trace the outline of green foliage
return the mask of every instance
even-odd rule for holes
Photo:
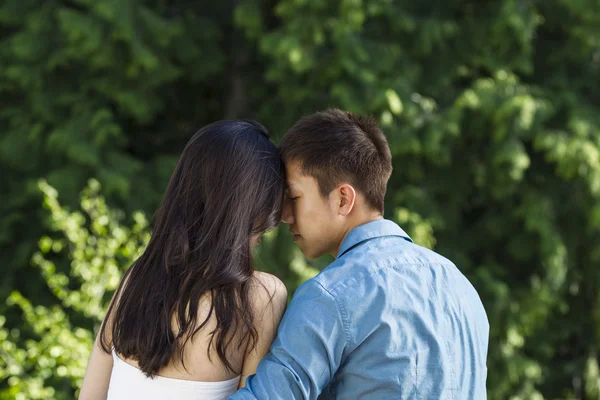
[[[28,397],[71,398],[84,368],[86,349],[119,274],[142,243],[122,222],[139,209],[149,216],[156,208],[176,157],[196,128],[215,119],[249,117],[261,121],[278,137],[302,115],[331,106],[374,115],[386,132],[394,158],[394,172],[387,191],[386,216],[399,222],[418,242],[452,259],[478,288],[492,324],[488,362],[489,399],[596,399],[600,394],[598,347],[600,343],[599,271],[600,259],[600,117],[600,4],[593,0],[504,1],[299,0],[216,2],[105,0],[52,1],[6,0],[0,7],[0,90],[2,135],[0,139],[0,214],[0,261],[3,265],[0,298],[9,298],[10,307],[0,304],[1,349],[0,389],[7,399],[21,391]],[[45,228],[37,182],[41,176],[60,192],[62,202],[72,208],[89,177],[98,179],[111,210],[124,210],[124,216],[109,217],[104,230],[96,231],[83,201],[81,218],[65,212],[72,226],[52,224],[63,236]],[[257,267],[281,276],[291,292],[330,260],[305,261],[282,228],[269,233],[256,253]],[[59,339],[42,315],[59,324],[69,337]],[[68,232],[87,226],[88,238],[72,241]],[[79,349],[77,361],[49,352],[58,345],[63,355]]]
[[[92,179],[81,195],[81,211],[69,212],[58,203],[57,192],[43,180],[39,185],[44,195],[44,205],[50,212],[50,224],[53,230],[59,233],[55,238],[43,236],[38,244],[38,251],[32,256],[32,263],[41,273],[56,302],[51,305],[34,305],[17,290],[9,296],[7,304],[19,308],[24,323],[22,329],[9,330],[2,327],[6,319],[0,319],[0,353],[4,362],[0,367],[0,380],[7,382],[7,388],[0,390],[0,398],[33,399],[71,399],[81,384],[94,340],[94,334],[102,320],[109,301],[120,280],[123,270],[141,253],[149,238],[148,223],[143,214],[138,212],[134,214],[131,226],[123,225],[124,213],[108,209],[103,197],[99,194],[100,184]]]
[[[30,215],[40,204],[35,182],[42,176],[59,191],[69,205],[75,205],[78,193],[90,177],[99,179],[107,196],[130,212],[137,209],[151,210],[155,207],[181,144],[190,133],[189,121],[207,119],[216,113],[209,101],[197,107],[197,91],[212,95],[211,90],[221,90],[213,83],[220,74],[226,57],[219,45],[220,35],[217,23],[189,9],[170,9],[158,2],[154,4],[128,0],[87,0],[42,2],[27,0],[7,0],[0,7],[0,28],[4,34],[0,43],[0,99],[4,105],[0,114],[0,125],[4,127],[0,141],[0,162],[3,168],[1,187],[6,196],[0,204],[0,213],[10,216],[0,222],[0,256],[7,278],[1,283],[0,292],[7,293],[15,286],[23,285],[15,276],[34,251],[33,237],[43,235],[38,215]],[[27,284],[30,290],[37,291],[42,283],[38,281]],[[25,220],[32,232],[23,232],[21,227]],[[184,118],[172,113],[169,109],[181,110]],[[189,94],[182,97],[184,81]]]

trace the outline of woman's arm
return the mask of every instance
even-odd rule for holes
[[[113,366],[113,361],[112,354],[105,352],[101,346],[100,335],[101,331],[99,331],[95,340],[82,385],[79,395],[79,400],[94,400],[99,399],[106,400],[107,397],[109,384]],[[108,310],[112,309],[111,315],[105,314],[106,323],[101,325],[105,330],[107,343],[112,343],[113,317],[115,309],[112,305],[115,301],[118,290],[111,300]],[[123,279],[127,279],[125,276]]]
[[[100,345],[100,340],[99,342],[100,333],[95,341],[88,364],[79,396],[79,400],[93,400],[100,399],[105,400],[107,397],[108,390],[113,364],[112,354],[105,353]]]

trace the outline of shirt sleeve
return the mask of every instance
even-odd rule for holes
[[[316,399],[323,389],[332,378],[342,362],[342,357],[347,344],[347,333],[344,322],[345,311],[340,308],[335,298],[315,280],[309,280],[298,289],[285,313],[270,351],[259,364],[255,375],[249,377],[244,388],[232,395],[228,400],[259,399]]]

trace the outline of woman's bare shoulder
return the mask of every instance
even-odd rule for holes
[[[251,291],[251,296],[257,305],[265,305],[272,303],[276,306],[284,306],[287,302],[287,290],[283,282],[276,276],[265,272],[255,271],[252,278]]]

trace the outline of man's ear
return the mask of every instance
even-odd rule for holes
[[[356,191],[351,185],[347,184],[338,185],[337,190],[339,204],[338,205],[338,214],[342,216],[347,216],[352,210],[355,204],[356,198]]]

